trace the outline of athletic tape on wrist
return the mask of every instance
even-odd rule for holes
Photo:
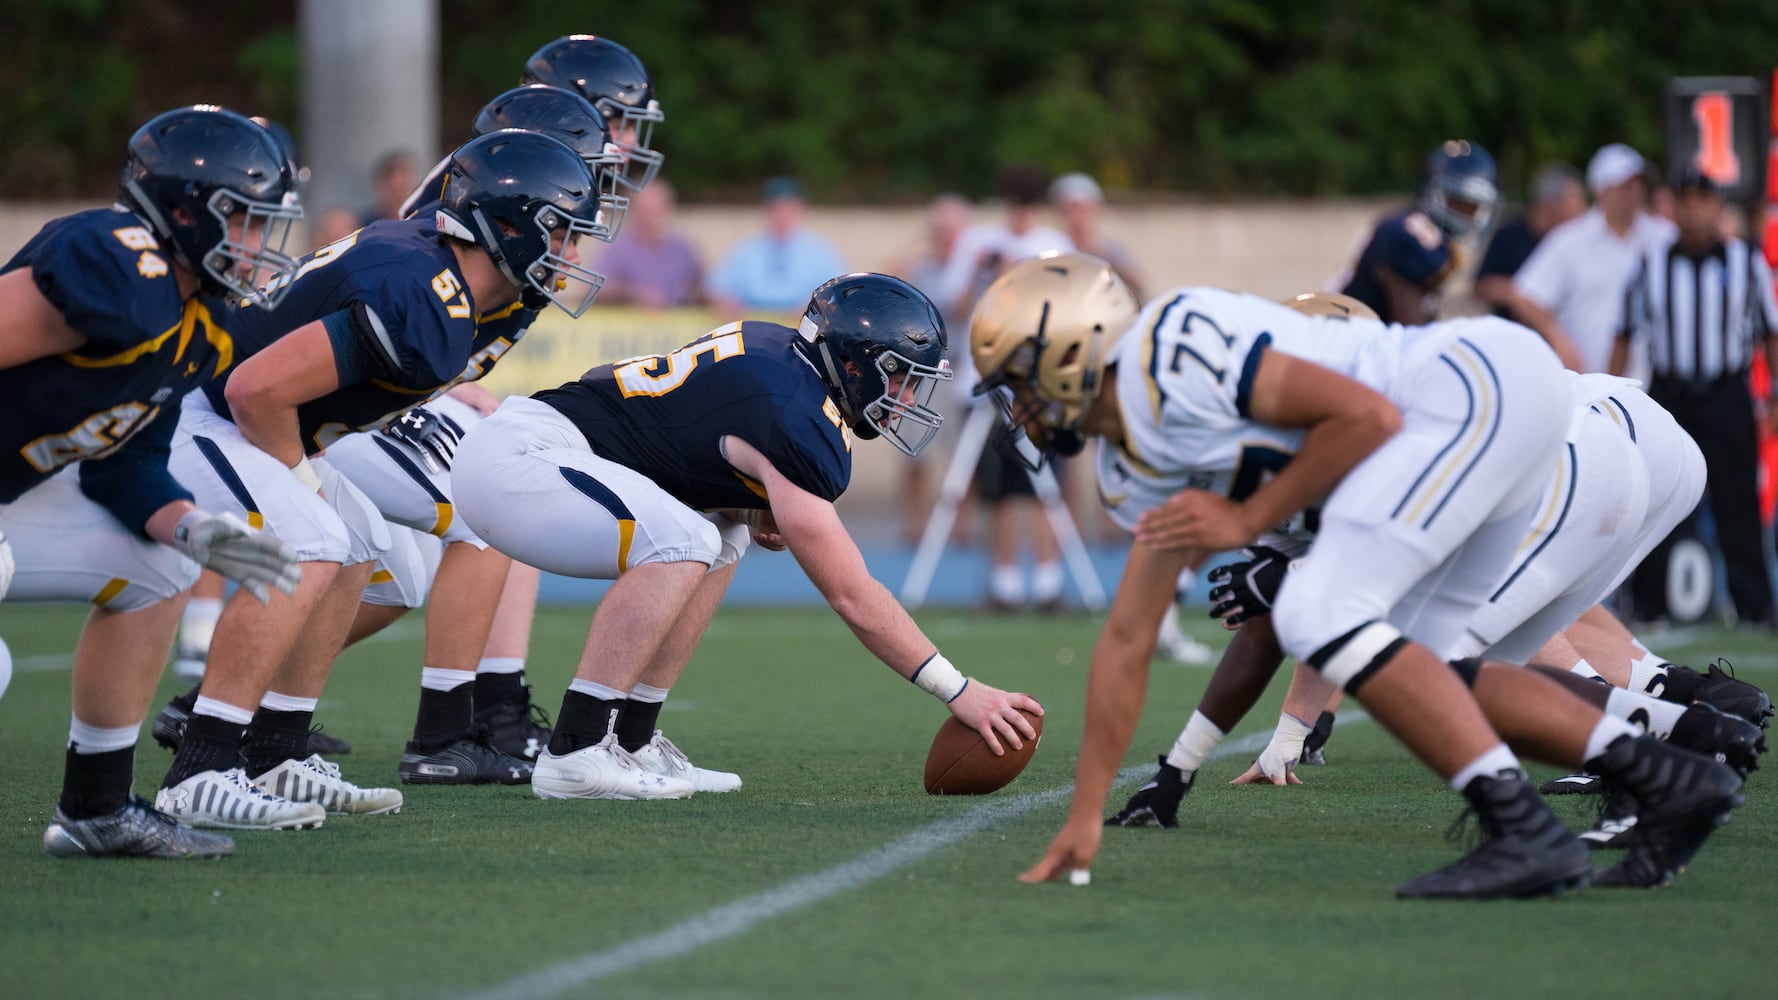
[[[947,704],[956,699],[967,686],[968,680],[940,653],[936,652],[917,669],[910,679],[918,687]]]
[[[322,487],[322,481],[309,460],[306,456],[290,468],[291,473],[310,490],[319,491]]]
[[[1167,756],[1166,762],[1187,774],[1195,773],[1226,734],[1199,711],[1195,711]]]

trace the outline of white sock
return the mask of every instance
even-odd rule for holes
[[[1609,745],[1621,736],[1635,737],[1638,733],[1628,722],[1614,714],[1607,712],[1589,735],[1584,753],[1583,762],[1591,761],[1604,753]]]
[[[260,702],[260,707],[275,711],[288,712],[314,712],[318,704],[318,698],[305,698],[286,695],[269,690],[262,698]]]
[[[628,699],[646,703],[664,703],[668,696],[670,689],[656,687],[638,682],[628,695]]]
[[[593,681],[576,678],[569,686],[569,690],[575,691],[600,700],[626,700],[630,694]]]
[[[1196,772],[1226,734],[1199,711],[1195,711],[1167,756],[1167,763],[1188,774]]]
[[[140,724],[116,728],[103,728],[83,723],[75,716],[71,716],[69,735],[69,746],[78,755],[90,755],[123,750],[134,746],[137,742]]]
[[[1631,663],[1629,685],[1630,690],[1656,695],[1666,688],[1667,670],[1670,664],[1657,655],[1646,651]]]
[[[989,585],[991,595],[1002,603],[1015,605],[1024,603],[1026,593],[1022,569],[1017,564],[1006,566],[994,566],[991,571]]]
[[[1687,709],[1687,706],[1666,702],[1652,696],[1625,689],[1613,688],[1610,692],[1605,710],[1609,715],[1625,720],[1632,726],[1663,740],[1668,738],[1677,722]]]
[[[251,710],[240,708],[219,700],[200,695],[196,700],[192,714],[209,716],[246,727],[251,721],[253,714]]]
[[[1505,771],[1513,771],[1523,778],[1524,770],[1517,758],[1504,743],[1499,743],[1461,769],[1451,778],[1449,783],[1451,788],[1461,793],[1473,779],[1482,776],[1494,777]]]
[[[1598,680],[1604,678],[1582,657],[1577,663],[1570,667],[1570,671],[1585,678]]]
[[[183,612],[178,637],[178,654],[184,658],[202,659],[207,653],[224,603],[220,598],[191,598]]]
[[[462,685],[474,682],[476,674],[472,671],[428,667],[422,668],[421,685],[422,689],[443,692],[453,691]]]
[[[1058,599],[1062,593],[1065,581],[1064,569],[1060,561],[1052,561],[1037,564],[1033,569],[1031,591],[1033,601],[1041,603]]]
[[[523,673],[525,664],[524,657],[484,657],[478,663],[475,673],[510,674]]]

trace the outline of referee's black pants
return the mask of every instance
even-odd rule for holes
[[[1774,621],[1772,580],[1765,558],[1757,489],[1758,459],[1756,417],[1744,374],[1692,382],[1655,376],[1648,394],[1672,413],[1679,425],[1697,441],[1706,463],[1708,492],[1731,597],[1741,623],[1771,625]],[[1664,616],[1668,562],[1673,541],[1689,532],[1684,525],[1652,551],[1632,577],[1632,597],[1638,617]]]

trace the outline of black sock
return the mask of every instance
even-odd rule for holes
[[[501,704],[525,701],[524,675],[522,671],[509,673],[477,672],[474,684],[474,699],[478,710],[485,711]]]
[[[453,738],[472,726],[475,704],[480,702],[478,684],[466,682],[449,691],[421,688],[417,719],[412,741],[429,751],[440,749],[451,742]]]
[[[244,726],[210,715],[194,714],[190,719],[172,766],[162,784],[162,788],[170,788],[195,774],[206,771],[226,771],[241,766],[241,744]]]
[[[548,748],[552,754],[566,754],[598,743],[612,730],[614,714],[621,718],[621,711],[628,702],[618,699],[600,699],[572,690],[565,692],[563,703]]]
[[[626,750],[634,752],[649,742],[654,732],[663,702],[642,702],[633,697],[623,703],[623,708],[619,715],[616,728],[619,743]]]
[[[244,747],[248,774],[256,778],[287,760],[301,760],[308,756],[308,741],[313,711],[279,711],[261,707],[257,711],[247,730],[247,737]]]
[[[67,750],[63,788],[59,804],[63,813],[71,819],[84,819],[114,813],[125,805],[131,792],[135,749],[133,745],[127,748],[93,754],[78,754],[72,746]]]

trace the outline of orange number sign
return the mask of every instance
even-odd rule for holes
[[[1733,109],[1730,95],[1719,90],[1699,94],[1692,103],[1692,116],[1698,130],[1698,148],[1693,164],[1702,172],[1724,187],[1739,183],[1740,165],[1733,146]]]

